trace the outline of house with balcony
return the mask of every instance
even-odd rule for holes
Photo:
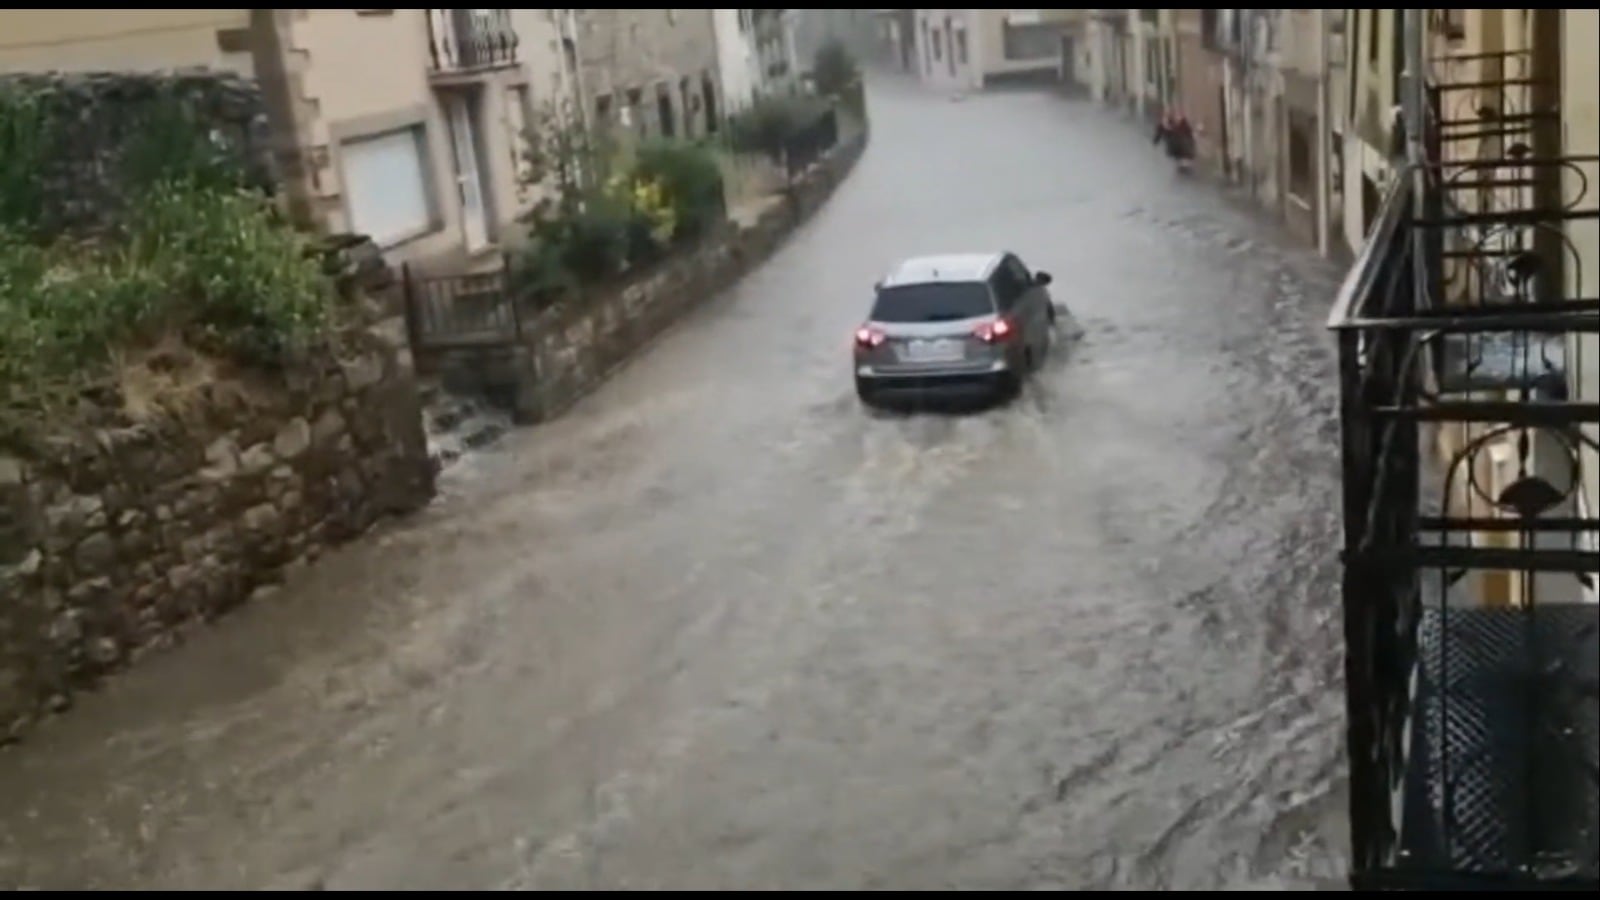
[[[586,118],[595,129],[619,138],[692,137],[717,131],[725,114],[718,67],[719,49],[712,9],[580,9],[571,11],[576,29],[578,69]]]
[[[294,10],[34,10],[8,14],[0,45],[0,71],[91,70],[150,71],[197,66],[234,71],[258,81],[271,118],[272,142],[288,206],[301,222],[327,233],[368,235],[391,262],[409,262],[450,271],[495,266],[529,199],[520,189],[522,136],[542,105],[575,93],[576,48],[558,10],[385,10],[306,9]]]
[[[1600,885],[1600,814],[1597,607],[1600,520],[1595,507],[1600,411],[1595,335],[1600,331],[1600,282],[1594,277],[1600,219],[1596,187],[1599,20],[1593,10],[1406,10],[1384,17],[1351,10],[1352,129],[1360,142],[1377,142],[1392,172],[1375,204],[1362,203],[1364,238],[1330,316],[1339,349],[1344,534],[1342,553],[1353,887],[1357,890],[1596,890]],[[1396,72],[1412,61],[1417,81],[1382,78],[1385,58]],[[1382,115],[1384,100],[1401,101],[1399,116]]]

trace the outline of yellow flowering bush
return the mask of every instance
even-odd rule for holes
[[[676,231],[677,223],[676,211],[659,179],[616,175],[608,181],[607,189],[610,196],[625,205],[634,221],[641,223],[647,228],[650,237],[656,244],[664,246],[671,241]]]

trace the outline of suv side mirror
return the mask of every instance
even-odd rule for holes
[[[1053,279],[1049,273],[1044,271],[1036,271],[1034,275],[1035,283],[1039,286],[1047,286],[1052,283]]]

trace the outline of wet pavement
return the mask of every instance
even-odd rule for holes
[[[558,423],[514,434],[454,467],[435,506],[295,573],[283,590],[142,665],[0,756],[0,885],[48,888],[598,889],[1306,889],[1335,882],[1343,862],[1342,738],[1334,564],[1337,493],[1331,343],[1322,329],[1334,273],[1195,179],[1178,178],[1139,130],[1108,114],[1041,94],[1001,94],[950,102],[895,81],[873,85],[874,144],[832,200],[766,267],[696,314]],[[865,415],[849,383],[848,346],[874,280],[901,255],[1002,246],[1048,272],[1084,330],[1014,405],[971,415]]]

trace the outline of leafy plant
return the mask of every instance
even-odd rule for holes
[[[860,72],[853,55],[843,42],[836,38],[830,38],[819,47],[813,59],[812,77],[819,94],[829,97],[838,97],[860,78]]]
[[[574,276],[584,281],[602,281],[618,275],[627,266],[634,218],[627,202],[600,193],[587,197],[582,209],[565,223],[563,238],[560,242],[562,260]]]
[[[826,110],[826,102],[814,96],[796,95],[792,96],[771,96],[760,98],[750,107],[730,119],[730,143],[736,151],[762,153],[775,160],[780,159],[789,140],[819,118]]]
[[[307,239],[279,222],[270,204],[258,193],[217,190],[189,180],[156,183],[136,196],[143,216],[101,242],[41,244],[0,226],[0,405],[34,404],[71,391],[102,372],[115,351],[177,331],[200,347],[256,366],[276,366],[323,332],[335,311],[333,285],[308,250]]]
[[[58,133],[38,97],[0,84],[0,228],[10,229],[12,238],[34,234],[42,220],[46,193],[40,174],[56,153]]]
[[[721,222],[725,214],[723,176],[714,154],[706,147],[681,141],[656,140],[639,147],[632,172],[635,184],[658,185],[660,195],[671,208],[673,217],[670,239],[674,241],[694,240],[704,235]]]
[[[167,182],[182,181],[203,187],[224,190],[245,187],[245,169],[223,142],[197,120],[191,108],[175,97],[161,96],[142,105],[137,111],[138,126],[121,151],[120,178],[130,192],[136,194]]]
[[[100,233],[140,213],[135,200],[160,183],[184,181],[221,191],[245,187],[249,174],[232,126],[220,123],[216,130],[201,122],[194,99],[163,83],[96,106],[75,94],[21,81],[0,82],[0,224],[42,240],[67,232]]]

